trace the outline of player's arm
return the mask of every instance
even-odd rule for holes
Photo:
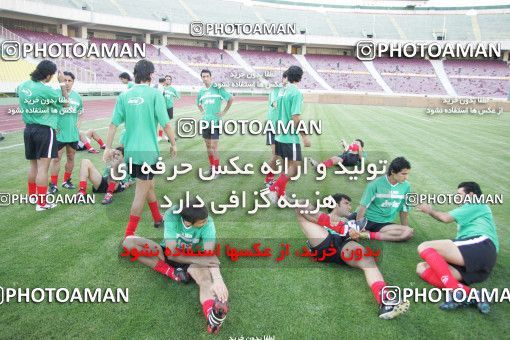
[[[221,274],[219,266],[219,261],[216,256],[213,256],[212,260],[216,261],[216,263],[209,266],[209,270],[213,284],[211,288],[214,293],[218,299],[222,302],[226,302],[228,299],[228,291]],[[215,240],[215,232],[213,232],[208,234],[207,239],[212,241],[205,242],[204,243],[204,250],[214,251],[215,245],[215,241],[212,242],[213,236]]]
[[[109,126],[107,134],[106,145],[103,156],[103,161],[107,161],[110,157],[112,145],[116,132],[118,126],[125,122],[125,112],[121,95],[117,99],[113,114],[112,120]]]
[[[65,99],[65,101],[63,105],[64,107],[68,107],[69,105],[69,92],[66,85],[65,86],[64,78],[64,74],[60,71],[58,71],[57,79],[59,83],[62,95]]]
[[[175,137],[173,129],[171,125],[171,122],[167,114],[165,100],[163,96],[156,96],[155,107],[156,117],[158,122],[163,128],[170,141],[171,145],[171,156],[174,157],[176,156],[177,148],[176,149]]]
[[[357,221],[358,221],[362,220],[365,216],[366,210],[369,205],[375,197],[376,193],[376,189],[375,182],[370,182],[366,187],[363,193],[362,197],[360,201],[360,205],[357,211],[356,220]]]
[[[200,91],[197,96],[196,100],[196,104],[199,110],[203,115],[204,111],[203,105],[202,105],[200,100],[201,96],[201,91]]]
[[[294,127],[298,127],[301,120],[302,106],[303,98],[301,94],[297,95],[295,95],[292,99],[290,108]],[[302,139],[304,147],[310,147],[311,143],[308,137],[309,136],[305,134],[305,131],[300,131],[300,135]]]
[[[221,90],[222,94],[220,95],[225,99],[227,99],[227,103],[220,116],[224,116],[229,110],[233,102],[233,96],[229,93],[223,88]]]
[[[356,217],[356,221],[359,221],[365,217],[366,207],[365,205],[360,205],[357,212]]]
[[[406,211],[400,211],[399,214],[401,225],[408,226],[408,212]]]
[[[434,210],[430,204],[421,204],[416,207],[418,211],[420,211],[429,215],[435,219],[441,222],[446,223],[450,223],[455,221],[454,217],[448,212],[443,212]]]

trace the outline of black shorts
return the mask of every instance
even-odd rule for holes
[[[77,141],[73,142],[61,142],[57,140],[57,148],[59,151],[64,147],[67,145],[68,145],[75,150],[78,150],[78,143]]]
[[[152,172],[147,173],[149,174],[143,174],[142,171],[142,166],[144,165],[132,164],[132,173],[129,174],[141,180],[152,180],[154,177],[154,173]],[[155,169],[155,164],[151,165],[149,165],[152,170],[157,171],[156,167]]]
[[[343,159],[342,164],[342,165],[347,166],[355,166],[360,161],[359,156],[358,154],[348,153],[350,152],[346,152],[338,156]]]
[[[169,119],[173,119],[174,114],[173,111],[173,107],[169,108],[167,108],[167,111]]]
[[[367,219],[367,223],[365,227],[365,230],[373,232],[378,232],[384,227],[388,225],[395,224],[392,222],[385,222],[381,223],[368,220]]]
[[[58,158],[58,153],[56,135],[55,130],[48,126],[37,124],[27,124],[24,130],[24,134],[25,156],[27,160],[36,160],[42,158]]]
[[[206,128],[205,127],[202,131],[202,137],[205,139],[218,140],[220,136],[220,131],[219,127],[216,127],[211,124],[211,125]]]
[[[301,147],[299,143],[281,143],[277,141],[275,141],[275,154],[285,159],[287,159],[293,161],[302,161]]]
[[[166,263],[176,269],[178,268],[182,268],[183,270],[183,271],[187,272],[188,268],[189,268],[190,264],[185,264],[177,262],[170,260],[167,256],[163,256],[165,257],[165,263]],[[161,245],[160,244],[163,254],[165,253],[166,247],[165,247]],[[190,278],[192,279],[191,275]]]
[[[268,133],[267,131],[266,138],[266,145],[271,145],[275,144],[275,134],[269,131]]]
[[[347,236],[341,236],[337,234],[329,233],[328,231],[328,235],[317,247],[310,247],[308,240],[307,243],[311,251],[313,252],[317,251],[317,255],[316,260],[321,259],[324,255],[323,253],[331,247],[335,248],[338,251],[332,256],[328,256],[324,258],[321,262],[332,262],[340,264],[346,264],[344,260],[342,259],[341,254],[342,249],[347,243],[351,241],[351,238]]]
[[[107,176],[103,176],[100,184],[98,188],[97,189],[93,187],[93,193],[106,193],[108,188],[108,178]],[[120,192],[124,190],[123,186],[119,183],[114,191],[114,193]]]
[[[454,267],[461,273],[464,282],[469,285],[475,283],[485,281],[489,276],[496,262],[497,256],[496,248],[492,241],[486,236],[476,236],[470,238],[459,240],[453,240],[454,243],[458,248],[463,257],[465,265],[461,266],[450,264]]]

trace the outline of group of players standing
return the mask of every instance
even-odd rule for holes
[[[166,257],[166,251],[184,246],[202,250],[214,250],[216,235],[214,221],[205,207],[196,208],[194,199],[177,214],[174,206],[163,215],[159,212],[153,172],[141,171],[144,163],[154,167],[160,154],[158,143],[163,135],[156,130],[160,125],[169,141],[172,158],[177,155],[177,147],[171,121],[173,117],[173,101],[180,96],[171,86],[171,76],[160,79],[160,90],[150,86],[155,71],[153,63],[147,60],[140,60],[134,67],[134,84],[128,74],[121,74],[121,81],[130,88],[118,95],[105,144],[103,159],[112,169],[125,159],[130,159],[132,164],[131,177],[136,179],[135,192],[124,237],[123,245],[126,250],[153,248],[162,249],[158,257],[140,257],[139,261],[175,281],[187,282],[193,279],[199,286],[202,309],[207,322],[208,332],[215,333],[219,331],[228,311],[228,291],[219,270],[219,260],[215,257]],[[337,250],[335,256],[326,257],[326,261],[348,265],[362,270],[379,306],[379,318],[393,319],[409,309],[409,301],[389,301],[383,290],[386,284],[374,260],[370,257],[351,261],[351,252],[365,251],[359,240],[404,241],[413,238],[413,231],[408,222],[409,207],[404,198],[411,188],[407,180],[411,169],[410,161],[398,156],[391,162],[387,174],[368,184],[356,212],[351,212],[351,197],[340,193],[332,195],[337,205],[327,213],[303,213],[314,208],[296,210],[296,218],[311,250],[316,251],[320,259],[331,246]],[[52,174],[52,187],[56,187],[60,159],[65,146],[67,158],[63,187],[73,188],[70,179],[74,161],[74,152],[80,137],[78,118],[83,109],[83,103],[78,93],[72,90],[75,76],[68,72],[58,73],[59,91],[46,85],[57,71],[55,64],[49,61],[42,61],[31,75],[31,79],[21,84],[17,90],[26,128],[24,132],[26,158],[30,161],[28,180],[28,194],[38,196],[36,210],[41,211],[53,208],[45,199],[48,181],[48,169]],[[435,287],[461,289],[469,294],[472,289],[467,285],[485,280],[494,266],[499,245],[491,210],[486,204],[465,204],[447,213],[435,211],[430,205],[419,205],[419,210],[445,223],[457,222],[458,230],[455,240],[441,240],[424,242],[418,246],[419,255],[426,261],[418,264],[417,271],[421,278]],[[204,69],[200,74],[204,85],[199,91],[196,102],[204,120],[209,122],[209,128],[202,132],[209,159],[210,171],[216,176],[220,161],[218,149],[219,131],[213,127],[230,109],[234,98],[227,90],[213,83],[211,71]],[[268,164],[274,170],[279,159],[284,159],[289,166],[276,179],[270,172],[265,179],[269,199],[275,202],[282,197],[291,200],[285,193],[290,178],[295,176],[302,161],[301,141],[306,148],[311,146],[308,135],[288,132],[267,135],[267,144],[271,146],[272,154]],[[276,127],[278,122],[299,124],[303,109],[303,96],[298,87],[304,71],[298,66],[291,66],[283,73],[282,86],[274,89],[269,96],[268,118]],[[95,192],[108,192],[104,199],[110,204],[112,192],[126,187],[126,183],[117,183],[108,175],[101,176],[89,160],[83,160],[80,171],[80,194],[85,195],[87,190],[87,178],[93,182]],[[135,235],[145,203],[149,205],[155,228],[164,225],[164,238],[161,244]],[[341,161],[347,166],[363,157],[363,140],[357,139],[340,155],[324,162],[327,168]],[[456,299],[440,305],[442,309],[451,309],[472,304],[485,314],[490,307],[484,302],[473,303]],[[457,187],[460,195],[482,195],[480,188],[476,182],[463,182]],[[112,148],[117,128],[125,125],[120,147]],[[400,224],[393,223],[399,213]],[[222,109],[222,101],[228,104]]]

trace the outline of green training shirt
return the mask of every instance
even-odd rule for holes
[[[75,142],[79,140],[79,130],[77,125],[78,123],[79,115],[81,115],[83,110],[83,102],[81,97],[76,91],[71,91],[69,94],[69,106],[61,108],[59,117],[58,122],[58,131],[56,137],[58,141],[64,143],[71,142]]]
[[[278,121],[284,123],[282,124],[286,127],[289,122],[292,121],[292,117],[295,115],[300,115],[302,112],[303,96],[301,92],[295,84],[289,84],[284,88],[284,92],[282,96],[278,96],[277,110],[278,112]],[[299,144],[300,142],[299,134],[295,133],[296,134],[292,133],[290,127],[288,133],[284,133],[278,134],[278,129],[276,130],[277,132],[275,140],[281,143],[285,143],[289,144],[292,143]]]
[[[203,87],[199,90],[196,101],[197,105],[201,105],[204,110],[204,115],[203,113],[202,119],[208,121],[218,121],[222,118],[217,115],[221,112],[222,100],[228,101],[231,97],[231,94],[224,89],[226,88],[220,87],[216,84],[212,84],[209,88]]]

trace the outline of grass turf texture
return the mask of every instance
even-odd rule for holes
[[[208,338],[199,301],[198,286],[177,284],[144,266],[119,258],[118,249],[127,222],[134,189],[115,195],[113,205],[101,206],[102,195],[96,195],[96,205],[60,206],[50,211],[35,213],[33,206],[10,206],[1,208],[3,246],[0,250],[0,277],[2,287],[129,287],[129,304],[63,304],[55,303],[25,304],[11,303],[0,306],[0,338],[53,337],[71,338],[128,337],[157,338]],[[474,309],[446,312],[440,311],[437,304],[412,303],[409,313],[392,321],[378,320],[376,303],[361,271],[344,267],[309,264],[306,260],[292,256],[276,265],[274,258],[252,261],[244,258],[235,263],[222,259],[222,274],[229,289],[231,311],[220,333],[220,338],[272,335],[278,338],[308,338],[346,336],[353,338],[440,338],[507,337],[509,330],[510,303],[494,305],[490,315],[484,316]],[[499,116],[426,116],[423,109],[306,104],[305,119],[322,119],[324,135],[311,137],[312,147],[303,152],[322,160],[338,153],[339,138],[363,138],[370,157],[376,155],[387,155],[388,159],[404,154],[412,163],[410,182],[414,192],[451,193],[460,181],[473,180],[480,182],[483,192],[509,194],[506,170],[510,165],[507,136],[510,120],[506,113]],[[207,201],[226,202],[231,190],[252,192],[262,187],[263,175],[223,177],[213,182],[199,182],[195,169],[208,166],[203,140],[197,137],[178,140],[179,154],[175,161],[169,160],[167,143],[159,144],[168,166],[177,162],[193,162],[194,171],[171,182],[159,177],[156,184],[158,198],[166,194],[175,201],[187,190],[200,195]],[[292,211],[269,208],[250,216],[245,209],[233,210],[222,216],[214,216],[218,237],[240,245],[261,241],[263,245],[287,239],[298,248],[305,243]],[[384,251],[380,267],[387,283],[404,287],[429,287],[415,273],[416,263],[421,261],[415,249],[422,241],[453,238],[456,230],[455,224],[442,224],[414,210],[410,215],[410,225],[416,229],[414,239],[404,243],[371,243]],[[22,146],[2,149],[7,146],[22,143],[22,134],[17,131],[0,144],[2,192],[18,193],[26,191],[25,159]],[[288,192],[294,192],[301,197],[313,198],[316,189],[327,195],[340,191],[351,196],[356,207],[366,183],[365,178],[353,182],[330,171],[325,181],[317,182],[311,174],[288,186]],[[270,155],[264,136],[231,136],[220,139],[222,163],[229,156],[241,155],[241,162],[260,163]],[[505,236],[508,231],[509,211],[506,204],[492,207],[501,243],[497,264],[490,278],[478,287],[506,287],[510,272],[508,268],[510,243]],[[228,118],[265,119],[266,103],[234,103]],[[137,234],[159,240],[164,232],[153,228],[149,210],[145,207]],[[78,185],[78,167],[82,158],[89,158],[102,170],[101,156],[80,152],[77,156],[73,179]],[[108,118],[83,123],[82,129],[93,127],[105,138]],[[178,109],[176,117],[197,116],[194,107]],[[445,211],[453,207],[439,207]]]

